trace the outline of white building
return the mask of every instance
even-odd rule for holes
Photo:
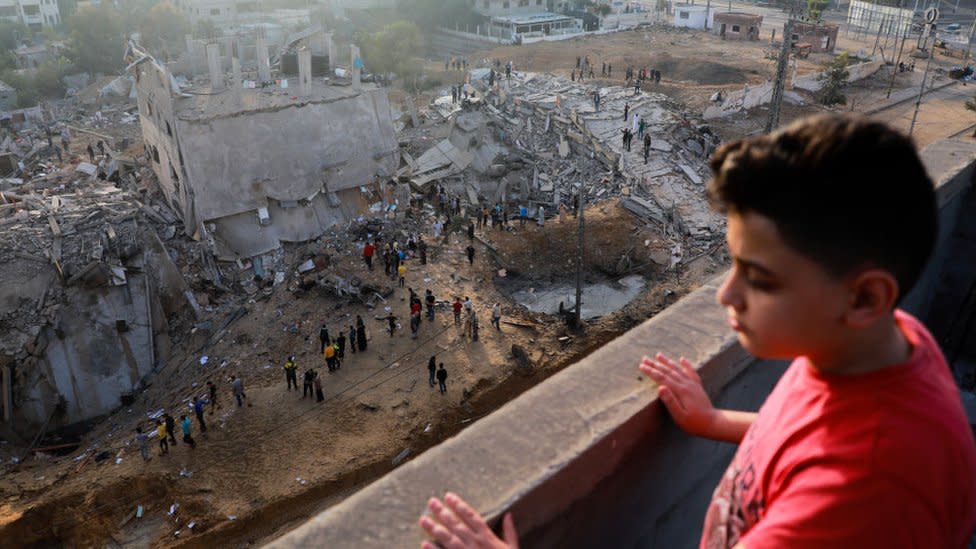
[[[705,5],[674,4],[673,26],[678,27],[684,27],[696,29],[703,29],[712,27],[712,18],[714,11],[709,12]]]
[[[22,24],[34,31],[39,31],[46,26],[53,26],[61,23],[61,18],[57,0],[0,0],[0,19],[6,20]]]
[[[547,11],[546,0],[474,0],[473,9],[477,12],[488,17],[511,16],[515,15],[536,14]]]

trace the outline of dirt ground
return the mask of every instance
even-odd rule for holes
[[[663,238],[612,201],[588,209],[587,275],[602,278],[612,274],[628,246],[636,269],[658,284],[622,310],[591,323],[583,335],[569,332],[564,324],[514,305],[494,283],[499,271],[532,273],[539,283],[569,279],[575,272],[559,259],[574,257],[576,221],[551,221],[544,229],[531,225],[508,232],[479,229],[474,266],[463,257],[468,238],[461,232],[431,246],[431,264],[410,261],[406,284],[421,292],[430,287],[439,299],[470,295],[482,324],[478,343],[465,338],[445,307],[438,310],[435,323],[423,322],[417,342],[403,329],[391,337],[385,331],[383,304],[374,310],[316,292],[289,292],[284,283],[265,297],[241,303],[248,311],[206,352],[207,366],[194,354],[165,368],[131,407],[115,413],[85,437],[81,449],[109,450],[110,458],[101,462],[83,458],[82,450],[64,456],[38,458],[6,471],[0,493],[0,526],[5,538],[34,543],[122,546],[245,546],[280,532],[393,467],[392,460],[405,451],[408,460],[687,293],[721,268],[723,258],[706,257],[687,266],[680,281],[659,280],[650,255],[667,250]],[[147,425],[145,413],[165,407],[178,419],[191,395],[202,395],[207,378],[222,385],[218,407],[206,415],[209,430],[204,437],[194,423],[196,449],[179,444],[161,457],[154,440],[152,461],[144,463],[130,440],[136,424]],[[357,314],[365,319],[370,340],[366,352],[346,355],[340,370],[329,375],[319,354],[318,327],[325,321],[334,332],[353,323]],[[359,258],[358,244],[335,243],[294,247],[287,252],[289,261],[314,248],[332,256],[331,272],[354,274],[378,286],[393,285],[379,269],[369,274]],[[323,374],[326,402],[318,403],[286,390],[281,366],[289,353],[296,355],[300,371],[312,366]],[[426,362],[432,354],[445,364],[450,374],[446,396],[427,386]],[[396,288],[386,304],[407,326],[407,289]],[[234,406],[227,381],[231,374],[245,379],[248,405]],[[528,350],[535,366],[530,372],[518,369],[511,357],[512,343]],[[503,303],[502,331],[490,327],[488,307],[496,301]],[[143,506],[144,518],[126,520],[138,505]],[[566,334],[573,337],[568,344],[557,340]]]
[[[390,337],[384,330],[385,305],[407,325],[407,290],[398,288],[375,309],[314,291],[290,291],[289,282],[253,296],[216,296],[212,321],[218,326],[241,306],[248,311],[206,350],[207,365],[200,364],[198,333],[176,343],[177,355],[130,407],[115,412],[84,437],[80,449],[63,456],[40,456],[17,467],[4,466],[0,493],[0,546],[34,546],[181,547],[250,546],[280,534],[375,478],[453,434],[625,330],[655,314],[722,270],[727,260],[721,247],[683,264],[680,278],[657,267],[668,258],[669,241],[610,200],[587,208],[586,273],[593,280],[638,272],[649,280],[649,288],[623,309],[589,323],[584,334],[573,333],[552,317],[527,311],[509,300],[499,273],[541,285],[571,280],[575,253],[575,220],[549,222],[543,230],[532,225],[506,232],[479,229],[474,266],[463,257],[468,238],[460,232],[431,245],[431,264],[409,263],[406,285],[421,293],[429,287],[440,300],[470,295],[480,316],[480,341],[466,339],[442,306],[434,323],[423,322],[416,342],[405,329]],[[775,62],[766,56],[767,43],[723,41],[701,32],[660,28],[487,51],[476,58],[513,60],[518,69],[568,74],[578,55],[588,55],[597,68],[605,61],[613,65],[613,78],[595,78],[600,85],[622,85],[625,66],[658,68],[664,75],[656,89],[698,113],[715,91],[736,89],[771,78]],[[153,459],[144,464],[131,440],[136,424],[146,425],[146,414],[165,407],[178,418],[190,397],[203,394],[207,378],[221,385],[219,406],[206,416],[209,429],[205,437],[194,422],[195,450],[180,444],[162,457],[153,443]],[[359,242],[327,238],[286,249],[286,264],[295,265],[306,253],[325,251],[332,257],[329,270],[381,286],[393,286],[380,269],[368,274],[359,258]],[[319,354],[318,327],[325,321],[332,331],[353,324],[357,315],[364,317],[370,337],[367,352],[346,355],[341,370],[329,375]],[[296,355],[300,371],[315,366],[324,378],[326,402],[318,403],[286,390],[281,365],[289,354]],[[724,140],[760,131],[766,110],[760,109],[711,124]],[[450,371],[446,396],[427,386],[426,362],[432,354]],[[249,404],[235,407],[227,381],[232,374],[244,378]],[[510,354],[513,343],[529,350],[534,366],[530,372],[517,367]],[[489,326],[489,306],[497,301],[504,305],[501,332]],[[783,122],[821,108],[784,105]],[[446,86],[460,80],[460,72],[445,73],[433,63],[428,67]],[[800,62],[799,74],[814,70],[826,57],[814,56]],[[854,105],[869,104],[873,95],[856,96]],[[97,462],[89,456],[108,450],[107,460]],[[142,505],[143,518],[130,517]],[[442,135],[432,129],[431,145]]]

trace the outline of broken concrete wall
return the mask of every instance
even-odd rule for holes
[[[743,89],[734,92],[728,93],[720,104],[710,106],[704,110],[703,116],[704,120],[725,117],[741,111],[750,109],[770,102],[772,97],[773,83],[768,81],[763,84],[758,86],[748,86]]]
[[[17,370],[18,419],[37,425],[43,424],[60,399],[64,399],[65,413],[52,420],[51,427],[66,426],[102,415],[120,406],[120,396],[138,388],[142,378],[153,370],[152,341],[146,275],[130,273],[124,286],[93,289],[71,288],[55,325],[44,327],[38,338],[35,353],[41,353],[34,366]]]
[[[190,191],[183,183],[185,179],[180,152],[178,133],[170,76],[166,69],[152,60],[141,64],[134,69],[136,76],[136,86],[143,139],[149,158],[149,162],[157,176],[159,187],[170,206],[182,216],[187,235],[192,235],[196,233],[198,227],[192,209]]]
[[[880,69],[883,64],[881,59],[849,65],[847,69],[849,73],[848,82],[855,82],[873,75]],[[800,89],[812,92],[818,92],[823,86],[823,82],[820,80],[825,72],[822,71],[792,78],[792,85],[794,89]]]
[[[399,153],[389,102],[384,89],[364,89],[333,100],[294,104],[282,108],[250,111],[214,118],[177,120],[179,142],[197,217],[208,222],[245,214],[251,223],[221,222],[221,227],[234,233],[214,236],[240,245],[234,251],[243,257],[270,251],[271,240],[300,241],[320,235],[323,222],[336,217],[327,205],[335,199],[325,200],[318,196],[365,185],[394,174],[399,163]],[[267,229],[259,225],[257,208],[272,208],[275,202],[285,209],[292,208],[295,214],[285,213],[269,220],[274,232],[262,240]]]

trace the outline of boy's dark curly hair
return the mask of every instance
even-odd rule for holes
[[[723,212],[759,214],[773,221],[785,242],[798,252],[821,265],[830,274],[841,277],[865,268],[879,268],[889,271],[898,282],[900,298],[904,296],[917,281],[933,248],[937,231],[937,207],[934,187],[910,139],[880,123],[861,117],[842,115],[820,115],[799,120],[771,134],[740,140],[722,145],[709,161],[714,175],[708,186],[709,197],[714,207]]]

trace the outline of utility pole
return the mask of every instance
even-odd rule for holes
[[[903,52],[905,43],[909,35],[914,19],[914,10],[911,16],[905,25],[905,29],[902,38],[901,44],[899,48],[897,56],[894,60],[891,77],[887,91],[886,98],[890,98],[893,87],[895,76],[899,69],[899,65]]]
[[[583,327],[581,316],[582,301],[582,278],[584,243],[584,225],[585,195],[583,191],[584,186],[581,180],[578,192],[578,199],[577,218],[578,222],[577,235],[578,240],[577,245],[576,270],[576,303],[575,318],[577,330]]]
[[[707,0],[706,7],[706,16],[704,30],[708,31],[709,30],[709,26],[708,21],[710,10],[710,6],[711,0]]]
[[[974,33],[976,33],[976,17],[974,20],[969,36],[967,43],[967,48],[966,55],[965,59],[967,63],[970,57],[972,42],[974,37]]]
[[[782,103],[787,69],[791,48],[791,43],[794,26],[794,12],[791,8],[790,16],[786,22],[783,37],[783,43],[777,65],[776,76],[771,96],[769,115],[764,130],[765,134],[771,133],[779,124],[780,109]]]
[[[939,17],[939,12],[938,8],[928,8],[925,13],[926,28],[922,36],[924,41],[922,49],[927,52],[928,57],[923,75],[923,79],[920,88],[916,102],[908,135],[911,136],[916,122],[922,98],[924,94],[927,77],[934,54],[934,50],[936,22]],[[933,38],[931,47],[929,44],[929,37]]]

